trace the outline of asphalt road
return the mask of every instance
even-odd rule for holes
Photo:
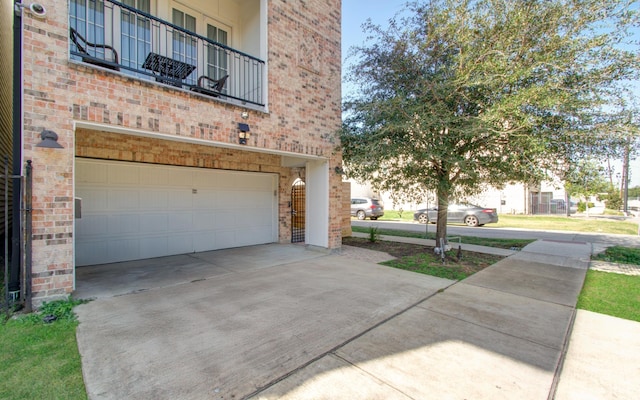
[[[549,230],[544,231],[509,228],[499,228],[488,225],[481,227],[470,227],[455,225],[448,225],[447,232],[449,236],[472,236],[490,238],[519,239],[543,239],[556,241],[579,242],[583,242],[608,246],[617,245],[631,247],[640,247],[640,236],[609,234],[596,232],[590,233]],[[362,226],[364,227],[375,226],[381,229],[392,229],[409,231],[414,232],[435,232],[436,227],[432,224],[425,225],[414,222],[373,221],[367,220],[361,221],[352,219],[352,226]]]

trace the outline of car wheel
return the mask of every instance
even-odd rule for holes
[[[478,221],[477,217],[473,216],[474,215],[470,215],[466,217],[465,217],[464,221],[466,225],[470,226],[471,227],[475,227],[479,225],[479,221]]]
[[[429,222],[429,220],[427,214],[420,214],[418,217],[418,222],[422,224],[425,224]]]
[[[365,212],[361,210],[356,213],[357,220],[365,220],[366,216]]]

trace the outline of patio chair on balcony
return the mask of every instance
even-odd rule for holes
[[[197,86],[192,86],[190,90],[200,93],[211,96],[216,97],[220,96],[229,75],[225,75],[225,76],[219,79],[215,80],[203,75],[198,78]]]
[[[79,53],[81,53],[82,61],[88,63],[118,71],[120,70],[119,64],[118,53],[112,46],[104,44],[97,44],[89,42],[73,28],[70,28],[70,38],[75,45]],[[96,57],[95,53],[96,49],[105,49],[105,58]],[[111,53],[109,58],[107,58],[107,49]],[[93,51],[93,55],[88,51]]]

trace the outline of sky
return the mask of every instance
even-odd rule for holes
[[[349,61],[347,57],[351,47],[362,44],[365,40],[366,36],[362,29],[362,24],[369,19],[376,25],[380,25],[384,27],[388,26],[388,21],[404,9],[407,0],[342,0],[342,48],[343,74],[346,72]],[[629,187],[640,186],[640,157],[630,162],[630,180]],[[622,172],[622,161],[612,161],[612,166],[616,172]],[[349,92],[349,86],[343,83],[342,91],[343,97]]]

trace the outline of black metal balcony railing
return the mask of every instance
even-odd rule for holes
[[[264,106],[264,61],[219,43],[116,1],[106,0],[71,0],[70,8],[70,52],[73,59],[116,70],[143,79],[156,81],[222,98],[228,98],[260,106]],[[215,82],[226,77],[221,86]],[[203,89],[202,84],[212,85]]]

